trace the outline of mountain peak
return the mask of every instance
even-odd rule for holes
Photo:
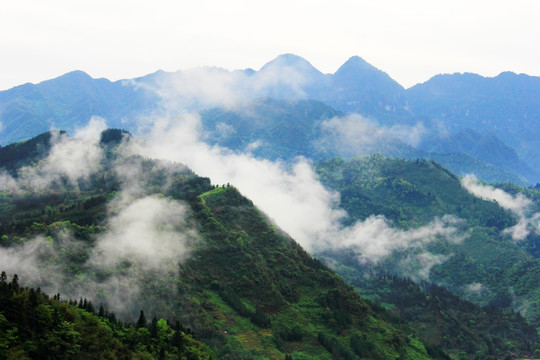
[[[93,79],[90,75],[85,72],[81,70],[75,70],[70,72],[69,72],[53,80],[61,80],[59,79],[67,80],[84,81]]]
[[[362,81],[374,84],[378,84],[383,87],[386,86],[393,91],[400,91],[404,88],[394,80],[386,73],[370,64],[362,58],[358,56],[351,56],[332,76],[340,82],[346,83]]]
[[[65,87],[80,86],[80,84],[90,83],[94,80],[92,77],[83,71],[79,70],[75,70],[62,75],[56,78],[44,81],[38,84],[38,86],[43,87],[43,86],[47,88],[51,87],[55,87],[59,89]]]
[[[262,67],[275,63],[281,65],[290,65],[307,64],[311,65],[307,60],[297,55],[290,53],[285,53],[287,54],[282,54],[277,56],[277,57],[266,64]]]
[[[334,74],[334,76],[356,76],[360,74],[377,73],[388,75],[367,62],[362,58],[358,56],[351,56]]]
[[[319,70],[315,68],[312,64],[303,58],[297,55],[286,53],[278,56],[274,59],[264,65],[259,71],[265,71],[270,69],[290,67],[288,68],[294,68],[303,73],[312,73],[321,74]]]
[[[367,62],[362,58],[358,56],[355,55],[350,57],[337,71],[338,72],[343,69],[354,68],[368,70],[377,70],[376,68]]]

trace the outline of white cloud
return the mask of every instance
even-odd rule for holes
[[[124,261],[134,261],[144,268],[151,269],[165,269],[171,267],[175,270],[177,264],[187,256],[189,246],[197,237],[196,232],[188,227],[185,221],[186,210],[185,206],[175,201],[154,196],[149,196],[142,198],[127,200],[123,198],[110,206],[121,206],[110,215],[108,222],[108,231],[100,237],[96,244],[90,263],[99,268],[114,268]]]
[[[468,292],[476,293],[481,292],[485,290],[485,286],[483,284],[476,282],[469,284],[464,289]]]
[[[192,248],[199,241],[195,226],[186,221],[186,206],[180,202],[154,196],[131,198],[129,192],[124,194],[110,205],[106,231],[96,235],[92,242],[76,240],[67,227],[51,238],[47,239],[41,236],[25,240],[23,244],[5,248],[0,247],[0,262],[3,270],[10,274],[17,273],[24,284],[41,288],[48,293],[61,293],[64,299],[76,299],[83,297],[97,304],[102,302],[109,311],[114,311],[119,318],[133,320],[140,309],[145,308],[146,313],[151,313],[157,301],[173,301],[176,291],[174,279],[178,274],[178,265],[188,257]],[[82,264],[78,264],[75,271],[70,256],[89,258]],[[145,293],[145,287],[161,286],[159,294]],[[170,307],[165,306],[160,308],[160,316],[169,316]]]
[[[301,98],[305,97],[304,87],[308,85],[310,80],[305,75],[303,67],[296,67],[283,64],[273,64],[254,74],[249,74],[242,71],[230,71],[215,67],[198,67],[165,75],[157,74],[154,78],[137,81],[129,81],[130,84],[153,92],[160,96],[163,102],[163,106],[171,113],[182,113],[188,111],[192,111],[214,106],[230,106],[237,105],[240,101],[269,96],[274,97]],[[235,110],[241,110],[239,106],[235,106]]]
[[[2,268],[1,271],[6,271],[7,274],[18,274],[20,278],[23,277],[25,281],[33,282],[38,284],[43,282],[45,275],[38,266],[42,257],[43,256],[50,256],[53,252],[52,248],[47,242],[45,238],[40,236],[33,239],[22,244],[13,246],[8,248],[4,248],[0,247],[0,263]]]
[[[395,229],[384,216],[378,215],[376,216],[372,215],[364,221],[355,223],[352,227],[341,229],[332,235],[332,247],[337,248],[350,248],[358,252],[359,261],[376,263],[383,258],[389,255],[395,250],[401,250],[419,248],[424,248],[425,245],[438,239],[445,239],[454,243],[460,243],[467,236],[462,232],[463,221],[455,217],[448,215],[441,218],[437,218],[427,225],[414,229],[406,230]]]
[[[186,164],[199,175],[209,177],[216,184],[230,183],[236,187],[307,250],[315,254],[328,249],[354,249],[360,262],[376,263],[396,251],[403,251],[409,249],[414,252],[410,261],[415,260],[417,273],[414,277],[426,278],[432,266],[443,262],[447,257],[428,253],[426,245],[438,239],[459,243],[467,236],[461,220],[451,216],[434,219],[431,223],[417,229],[407,230],[396,229],[387,219],[380,215],[374,215],[349,227],[344,227],[340,224],[347,216],[346,212],[338,207],[340,199],[339,194],[325,188],[318,180],[317,176],[306,159],[299,158],[291,165],[254,158],[249,154],[234,152],[215,146],[209,146],[201,140],[199,119],[197,115],[191,114],[176,118],[162,119],[156,122],[151,133],[145,138],[145,142],[137,144],[133,151],[151,157],[168,159]],[[406,275],[413,277],[412,271]]]
[[[418,123],[414,126],[396,125],[389,127],[384,127],[378,124],[376,121],[365,118],[357,114],[354,114],[343,117],[335,117],[322,123],[322,129],[325,136],[320,142],[319,146],[326,148],[335,148],[341,154],[348,156],[353,156],[383,151],[389,149],[393,146],[403,143],[414,147],[418,145],[426,131],[422,123]]]
[[[517,224],[509,228],[503,230],[502,234],[507,234],[511,236],[513,240],[520,241],[524,239],[533,231],[540,234],[540,213],[531,214],[531,209],[532,201],[520,193],[514,196],[500,189],[495,188],[491,186],[481,184],[475,176],[471,175],[467,175],[461,179],[461,184],[467,191],[481,199],[493,201],[502,207],[513,212],[518,218]]]
[[[500,189],[495,188],[491,186],[481,184],[475,176],[471,175],[464,176],[461,181],[463,187],[472,194],[482,199],[496,202],[503,208],[510,210],[519,215],[523,215],[527,208],[531,205],[531,201],[521,194],[513,196]]]
[[[17,190],[42,191],[60,186],[63,178],[67,179],[71,185],[76,186],[79,180],[87,180],[89,176],[99,170],[103,152],[99,144],[101,132],[106,128],[105,120],[97,117],[92,117],[87,126],[77,130],[74,137],[70,138],[67,134],[62,134],[56,131],[52,131],[50,154],[37,164],[21,168],[18,172],[18,177],[14,178],[6,173],[0,174],[1,183],[0,190],[17,191]]]

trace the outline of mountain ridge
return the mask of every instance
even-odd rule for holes
[[[465,129],[472,129],[484,136],[491,132],[518,156],[517,160],[511,156],[505,159],[505,163],[521,162],[513,168],[503,165],[504,170],[513,172],[533,183],[540,180],[540,176],[530,169],[540,168],[540,161],[536,155],[540,149],[540,141],[534,136],[540,129],[534,120],[540,116],[540,78],[506,71],[492,78],[470,73],[436,75],[424,83],[405,89],[388,75],[357,56],[350,57],[334,74],[323,74],[306,60],[294,54],[283,54],[270,61],[258,70],[219,71],[219,75],[207,69],[189,70],[173,73],[159,71],[134,79],[111,82],[106,79],[93,79],[83,72],[77,71],[37,84],[27,84],[0,92],[0,143],[19,141],[54,128],[61,128],[71,132],[95,115],[107,119],[109,126],[125,128],[133,132],[138,131],[141,118],[170,115],[171,109],[164,107],[168,103],[177,101],[191,111],[206,110],[217,105],[214,101],[251,100],[262,97],[271,97],[279,100],[306,99],[321,101],[346,114],[357,113],[385,127],[413,127],[420,123],[424,128],[424,137],[438,137],[456,133]],[[214,100],[209,104],[203,101],[207,95]],[[485,158],[479,158],[470,153],[466,153],[486,163]],[[450,148],[446,154],[460,152]],[[170,97],[163,101],[162,95]],[[199,82],[210,86],[199,86]],[[204,80],[197,80],[203,74]]]
[[[106,303],[121,308],[123,316],[133,319],[142,307],[148,316],[158,316],[180,321],[191,328],[197,337],[209,345],[223,359],[251,358],[258,359],[282,359],[287,355],[302,358],[341,359],[370,358],[445,359],[444,353],[423,343],[411,328],[365,301],[336,274],[306,252],[291,238],[278,228],[233,186],[213,186],[208,179],[197,176],[183,165],[134,156],[125,156],[120,142],[105,142],[101,146],[105,154],[97,166],[98,172],[76,182],[54,178],[49,188],[33,189],[31,182],[15,191],[2,192],[0,199],[1,256],[17,257],[20,249],[38,249],[34,264],[40,264],[39,276],[31,279],[46,288],[59,279],[64,296],[88,289],[93,303]],[[158,222],[151,238],[144,235],[148,228],[137,226],[136,234],[130,233],[126,216],[135,216],[136,223]],[[170,240],[181,241],[190,250],[188,255],[175,246],[165,253],[152,248],[155,235],[159,238],[159,248],[170,246]],[[21,177],[31,176],[28,167],[38,170],[47,160],[22,161],[27,167],[19,173]],[[124,138],[121,130],[110,130],[99,139]],[[155,209],[158,204],[173,212],[170,224],[160,222],[170,216]],[[102,255],[119,256],[120,262],[99,260]],[[144,240],[143,253],[133,252],[136,243]],[[112,239],[115,251],[101,246]],[[171,232],[180,231],[183,237],[171,237]],[[122,242],[126,233],[130,235],[128,243]],[[137,176],[121,177],[126,171]],[[28,147],[25,152],[31,156],[35,153]],[[175,212],[176,205],[184,209],[179,213]],[[147,216],[140,215],[149,206]],[[122,226],[116,229],[119,219]]]

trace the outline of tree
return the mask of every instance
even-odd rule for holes
[[[141,328],[146,327],[146,323],[147,323],[143,310],[142,311],[141,309],[139,318],[136,325],[137,330],[138,329]]]

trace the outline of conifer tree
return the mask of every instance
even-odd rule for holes
[[[141,310],[140,313],[140,315],[136,325],[137,330],[138,329],[142,327],[146,327],[146,319],[143,310]]]

